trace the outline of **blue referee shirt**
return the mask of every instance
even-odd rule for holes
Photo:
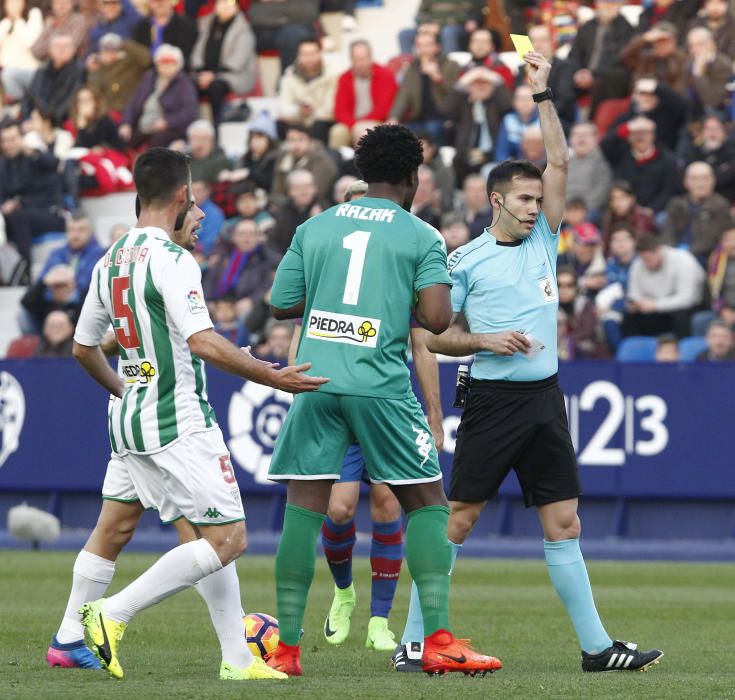
[[[448,262],[453,284],[451,296],[454,313],[463,312],[472,333],[496,333],[511,330],[528,332],[546,347],[532,359],[519,352],[511,356],[503,356],[490,352],[481,352],[475,355],[470,375],[477,379],[520,381],[536,381],[546,379],[558,371],[557,344],[557,324],[558,292],[556,278],[558,235],[551,231],[546,217],[541,213],[527,238],[519,242],[507,243],[500,242],[486,229],[482,235],[453,252]]]

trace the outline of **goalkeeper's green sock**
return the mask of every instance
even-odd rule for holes
[[[275,566],[277,601],[280,641],[291,646],[298,645],[308,593],[314,574],[317,539],[326,515],[287,503],[285,513],[283,529],[276,556]]]
[[[449,615],[448,611],[451,559],[451,547],[447,537],[449,510],[446,506],[428,506],[411,512],[408,516],[408,524],[406,530],[406,558],[411,575],[418,589],[420,608],[423,618],[424,635],[428,637],[439,629],[449,630]]]

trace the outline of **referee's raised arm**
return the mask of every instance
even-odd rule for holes
[[[551,65],[541,53],[531,51],[525,55],[524,60],[528,67],[528,79],[533,91],[533,98],[538,104],[539,116],[548,164],[543,174],[543,204],[542,209],[552,232],[556,232],[562,220],[565,207],[568,165],[569,159],[567,142],[547,83]]]

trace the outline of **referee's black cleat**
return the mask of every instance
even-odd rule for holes
[[[637,645],[630,642],[615,640],[612,646],[601,652],[593,655],[582,651],[582,669],[586,672],[636,671],[647,671],[650,666],[658,664],[664,653],[658,649],[642,652],[637,650]]]
[[[407,644],[399,644],[393,652],[391,659],[395,670],[401,672],[422,672],[423,643],[419,642],[411,642]]]

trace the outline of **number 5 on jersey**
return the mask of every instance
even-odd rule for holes
[[[343,240],[343,248],[350,250],[351,252],[342,303],[350,305],[358,305],[361,283],[364,267],[367,247],[371,232],[367,231],[356,231],[348,235]]]
[[[114,317],[114,328],[117,341],[124,349],[134,349],[139,347],[140,343],[136,327],[134,315],[129,303],[130,276],[112,278],[112,302]]]

